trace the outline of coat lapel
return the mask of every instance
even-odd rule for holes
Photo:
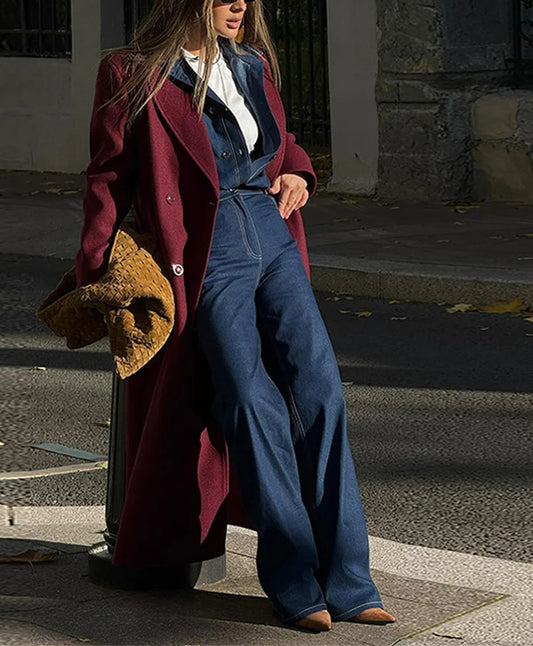
[[[216,163],[207,131],[201,115],[197,114],[192,105],[190,94],[181,84],[171,79],[167,78],[153,100],[159,112],[182,145],[208,178],[218,195],[219,185]]]

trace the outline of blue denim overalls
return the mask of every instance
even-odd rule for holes
[[[279,211],[264,169],[280,145],[280,133],[266,99],[263,84],[263,63],[253,55],[236,56],[226,39],[219,38],[219,46],[231,67],[237,86],[245,97],[260,129],[259,153],[250,155],[234,115],[210,88],[202,115],[215,153],[220,185],[220,198],[209,261],[196,316],[197,335],[210,367],[215,393],[212,414],[224,431],[246,511],[258,531],[257,569],[260,582],[282,620],[290,624],[315,611],[328,608],[334,620],[346,619],[368,607],[382,607],[380,596],[370,576],[367,532],[346,431],[345,402],[336,359],[298,250]],[[197,75],[182,58],[175,65],[171,76],[191,87]]]

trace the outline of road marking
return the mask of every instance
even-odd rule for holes
[[[107,461],[98,461],[98,462],[74,464],[46,469],[26,471],[16,471],[0,473],[0,481],[26,479],[60,475],[71,473],[90,471],[101,469],[106,469],[108,465]]]

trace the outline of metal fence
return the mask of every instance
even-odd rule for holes
[[[287,113],[289,130],[295,133],[299,142],[305,145],[309,151],[328,151],[330,146],[330,123],[329,108],[327,46],[327,0],[263,0],[264,9],[279,56],[283,79],[282,94]],[[135,25],[151,6],[153,0],[125,0],[126,31],[129,37]]]
[[[533,84],[533,0],[513,0],[513,57],[512,62],[514,82],[521,86]]]
[[[17,56],[71,58],[71,15],[70,0],[0,0],[0,56]]]
[[[283,78],[282,94],[287,113],[289,129],[295,133],[299,141],[305,143],[309,148],[328,149],[330,144],[329,97],[328,89],[327,58],[327,0],[263,0],[272,35],[277,47]]]

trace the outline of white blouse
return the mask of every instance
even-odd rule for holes
[[[208,85],[234,114],[241,129],[249,152],[253,150],[259,136],[259,131],[257,123],[252,113],[248,108],[243,97],[236,84],[231,70],[219,48],[212,67]],[[200,77],[203,73],[204,61],[183,48],[184,58],[191,67]]]

